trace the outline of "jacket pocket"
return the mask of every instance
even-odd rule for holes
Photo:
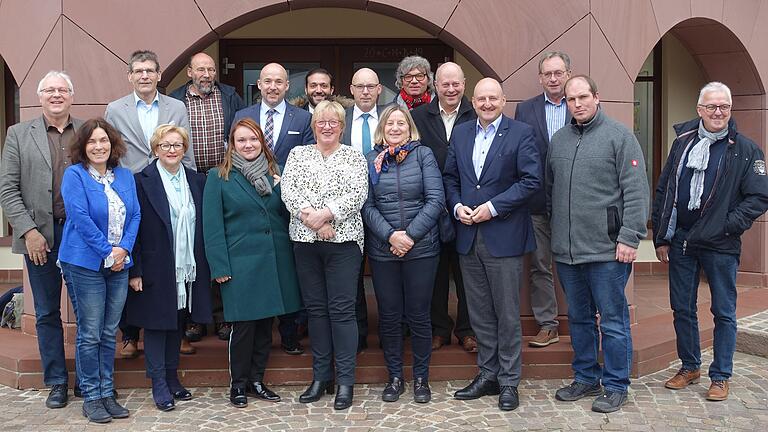
[[[608,235],[612,242],[616,242],[621,225],[622,225],[617,206],[610,206],[606,209],[607,211],[607,227]]]

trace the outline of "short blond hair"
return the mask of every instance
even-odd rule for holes
[[[394,112],[398,111],[403,114],[409,126],[410,141],[417,141],[420,139],[420,135],[416,126],[408,109],[397,104],[392,104],[387,107],[380,115],[378,124],[374,134],[374,143],[384,145],[384,127],[387,120]]]
[[[338,119],[340,123],[341,131],[342,136],[345,126],[345,110],[342,105],[334,101],[324,100],[319,103],[315,108],[311,119],[312,123],[312,129],[314,132],[315,124],[319,117],[327,112],[334,114]]]
[[[156,128],[150,140],[150,145],[152,152],[156,154],[162,138],[168,134],[175,132],[181,136],[183,141],[183,151],[185,154],[189,147],[189,135],[185,128],[172,124],[162,124]]]

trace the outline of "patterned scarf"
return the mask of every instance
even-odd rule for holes
[[[421,95],[415,97],[408,95],[404,88],[400,90],[400,96],[407,106],[409,110],[411,110],[419,106],[424,104],[428,104],[431,100],[431,94],[428,90]]]
[[[412,141],[404,145],[395,147],[387,146],[376,156],[373,162],[369,164],[369,174],[372,184],[374,185],[378,184],[381,172],[388,172],[391,164],[396,165],[402,163],[411,151],[420,144],[418,141]]]
[[[696,210],[700,208],[704,185],[705,173],[708,165],[710,154],[710,146],[716,142],[726,137],[728,133],[728,126],[717,132],[711,132],[705,129],[702,121],[700,121],[698,132],[700,140],[689,151],[686,167],[694,170],[691,180],[690,187],[690,198],[688,204],[688,211]]]

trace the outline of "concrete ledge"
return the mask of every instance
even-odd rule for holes
[[[737,330],[736,351],[748,354],[768,358],[768,333],[748,330]]]

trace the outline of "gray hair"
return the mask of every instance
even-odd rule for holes
[[[567,71],[571,71],[571,62],[570,57],[566,53],[559,51],[547,51],[542,54],[540,58],[538,63],[538,67],[539,73],[541,73],[543,62],[550,59],[555,57],[559,57],[564,63]]]
[[[402,78],[412,69],[416,68],[426,74],[428,79],[427,90],[430,93],[434,91],[434,85],[433,87],[434,78],[429,61],[425,58],[420,56],[407,56],[399,63],[395,75],[395,84],[398,89],[402,89]]]
[[[128,71],[130,74],[133,70],[132,68],[134,63],[138,62],[151,61],[155,63],[156,72],[160,72],[160,66],[157,54],[155,52],[148,50],[137,50],[132,53],[130,58],[128,62]]]
[[[725,94],[727,98],[729,104],[732,104],[732,96],[731,91],[728,86],[722,83],[717,81],[713,81],[706,84],[700,91],[698,99],[697,104],[702,104],[704,97],[707,93],[714,92],[721,92]]]
[[[37,94],[40,95],[43,89],[43,83],[49,78],[53,77],[57,77],[62,79],[66,81],[70,94],[70,95],[74,95],[74,91],[73,86],[71,79],[67,73],[63,71],[51,70],[39,81],[37,88]]]

